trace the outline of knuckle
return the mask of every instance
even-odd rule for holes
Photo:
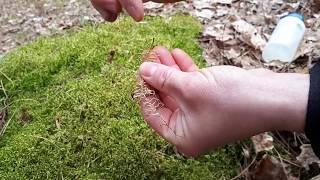
[[[182,87],[180,92],[182,97],[185,99],[187,99],[191,100],[198,97],[194,94],[194,92],[198,92],[202,85],[200,84],[198,78],[196,74],[191,74],[187,76],[186,76],[181,79],[183,81],[179,83],[182,83]]]

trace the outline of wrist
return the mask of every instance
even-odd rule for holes
[[[281,73],[272,73],[264,80],[262,80],[265,96],[265,107],[266,115],[263,121],[269,121],[263,123],[271,123],[272,125],[270,130],[285,130],[289,131],[302,132],[304,131],[307,108],[309,87],[309,75],[305,74]]]

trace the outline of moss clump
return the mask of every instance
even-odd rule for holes
[[[236,174],[238,149],[231,146],[217,151],[197,159],[181,159],[175,155],[173,148],[152,132],[143,121],[136,103],[132,100],[131,95],[135,86],[135,75],[140,63],[139,59],[143,51],[151,47],[152,42],[166,46],[170,48],[177,47],[186,50],[201,65],[201,51],[195,39],[202,27],[193,18],[180,16],[167,20],[156,18],[149,18],[143,23],[135,23],[128,19],[124,19],[112,25],[89,26],[80,32],[76,32],[60,37],[40,39],[6,56],[0,65],[0,79],[3,83],[9,98],[8,117],[11,121],[4,135],[0,139],[0,179],[64,179],[98,179],[102,178],[115,179],[214,179],[229,178]],[[28,114],[28,121],[21,124],[24,114]],[[5,93],[0,90],[0,99],[5,99]],[[59,122],[60,130],[55,124]],[[109,59],[110,54],[115,56]]]

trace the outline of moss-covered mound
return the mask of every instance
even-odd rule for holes
[[[6,119],[9,124],[3,136],[0,137],[0,179],[140,179],[227,179],[236,174],[237,164],[237,148],[230,146],[197,159],[185,159],[177,156],[172,147],[152,132],[144,122],[139,112],[138,107],[131,97],[135,84],[135,75],[140,63],[141,53],[152,46],[152,42],[172,48],[182,48],[201,64],[201,50],[197,43],[196,37],[201,29],[201,25],[190,17],[175,17],[168,20],[157,18],[148,18],[144,23],[135,23],[130,20],[124,19],[115,24],[94,26],[87,27],[79,32],[59,37],[41,39],[15,51],[5,57],[0,64],[0,79],[4,87],[0,88],[1,111],[7,109],[8,115]]]

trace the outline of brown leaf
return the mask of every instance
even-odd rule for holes
[[[288,179],[286,173],[282,164],[275,158],[269,155],[265,155],[262,160],[259,161],[256,166],[253,170],[249,172],[249,179],[252,180],[286,180]]]
[[[232,4],[232,0],[213,0],[213,3],[224,4],[230,4],[228,5]]]
[[[144,7],[146,10],[150,10],[162,8],[162,7],[165,5],[161,3],[147,2],[145,4],[144,2]]]
[[[60,131],[61,127],[61,115],[59,114],[57,114],[55,118],[55,122],[57,129],[59,129]]]
[[[319,164],[318,165],[320,169],[320,162],[319,158],[315,155],[312,148],[310,144],[303,144],[305,145],[301,145],[300,150],[301,148],[301,152],[300,155],[296,157],[296,158],[301,165],[307,170],[309,170],[309,165],[315,164]]]
[[[251,24],[241,19],[232,23],[233,28],[241,35],[240,38],[243,42],[251,46],[255,49],[258,49],[262,51],[262,50],[266,43],[265,39],[260,35],[255,27]]]
[[[223,56],[227,58],[228,59],[234,59],[240,56],[241,54],[242,53],[238,50],[234,50],[236,49],[232,48],[229,50],[225,50],[223,54]]]
[[[197,11],[196,10],[195,15],[200,18],[205,19],[211,19],[214,15],[215,14],[213,10],[207,9],[203,9],[199,11]]]
[[[269,151],[273,149],[274,148],[273,141],[273,137],[269,135],[269,133],[265,132],[267,133],[264,133],[251,137],[252,142],[253,142],[256,153],[258,153],[264,151]]]
[[[304,40],[301,44],[298,50],[297,51],[296,55],[295,55],[294,59],[296,59],[300,57],[304,56],[312,52],[314,48],[315,44],[313,43],[308,43]]]
[[[320,10],[320,0],[313,0],[314,6],[317,10]]]
[[[316,176],[309,180],[320,180],[320,175]]]
[[[20,123],[23,125],[25,125],[29,123],[30,121],[31,123],[32,117],[30,113],[29,113],[27,108],[23,107],[22,109],[21,107]]]
[[[193,6],[198,10],[200,9],[204,9],[213,8],[211,0],[198,0],[193,2]]]
[[[232,31],[228,28],[226,28],[224,24],[216,24],[212,26],[207,26],[204,31],[203,34],[205,36],[210,36],[215,38],[216,40],[221,41],[226,41],[234,39],[233,31]]]
[[[115,50],[111,50],[108,55],[107,60],[108,63],[111,64],[112,64],[114,57],[116,53],[116,51]]]

